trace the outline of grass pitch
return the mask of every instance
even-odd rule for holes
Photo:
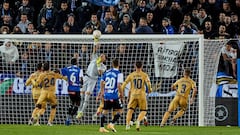
[[[204,127],[190,126],[192,127],[186,126],[166,126],[162,128],[158,126],[149,126],[147,127],[141,126],[141,131],[136,131],[134,126],[129,131],[125,131],[125,126],[121,126],[117,125],[115,127],[117,131],[117,133],[110,132],[108,133],[102,133],[98,132],[99,126],[100,125],[73,125],[69,126],[61,125],[55,125],[51,127],[44,125],[39,126],[17,125],[0,125],[0,135],[99,135],[103,134],[116,135],[239,135],[240,133],[240,128],[238,127],[226,127],[222,126],[212,127]]]

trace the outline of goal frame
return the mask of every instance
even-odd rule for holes
[[[204,121],[204,93],[204,44],[204,40],[203,35],[197,34],[199,35],[173,35],[147,34],[118,34],[108,35],[110,34],[104,35],[104,34],[101,36],[100,43],[103,38],[106,42],[109,38],[110,39],[117,42],[116,43],[121,41],[123,36],[124,36],[124,41],[128,41],[128,39],[130,43],[132,39],[135,39],[139,41],[145,41],[143,40],[147,38],[154,39],[159,39],[160,36],[163,39],[180,39],[187,40],[191,41],[192,39],[197,40],[198,40],[199,44],[199,55],[198,53],[199,66],[198,75],[199,73],[198,90],[198,97],[199,103],[198,112],[199,110],[198,119],[198,126],[205,126]],[[8,35],[0,34],[0,39],[20,40],[24,40],[25,39],[29,41],[39,42],[43,40],[54,41],[56,41],[64,43],[69,43],[63,39],[70,38],[72,43],[76,42],[77,43],[82,42],[83,44],[86,40],[85,39],[93,38],[93,36],[91,35],[81,35],[77,34],[73,35],[61,35],[57,34],[45,35],[24,35],[20,34]]]

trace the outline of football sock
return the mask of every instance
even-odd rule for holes
[[[105,115],[101,114],[100,119],[100,127],[104,127],[105,117]]]

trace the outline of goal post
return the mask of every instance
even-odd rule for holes
[[[151,125],[159,125],[161,121],[162,117],[174,95],[170,88],[171,84],[182,76],[182,72],[185,67],[190,67],[192,71],[191,78],[197,82],[198,93],[194,105],[189,106],[185,114],[176,122],[180,125],[211,126],[215,125],[215,98],[209,96],[211,86],[215,80],[220,51],[226,41],[222,40],[204,40],[202,35],[161,35],[123,34],[105,35],[103,34],[100,39],[99,53],[105,53],[108,58],[106,64],[109,69],[111,66],[111,59],[115,57],[120,59],[121,66],[120,69],[124,74],[124,78],[134,70],[133,64],[137,60],[142,60],[144,64],[143,70],[147,72],[155,90],[153,93],[148,96],[148,115]],[[30,116],[34,105],[31,96],[31,88],[24,85],[25,82],[30,73],[34,72],[37,62],[50,61],[52,69],[57,68],[62,68],[69,65],[69,59],[73,57],[78,57],[79,62],[79,66],[85,70],[90,60],[91,54],[94,44],[92,35],[17,35],[0,35],[0,45],[2,45],[6,39],[10,40],[18,49],[19,53],[19,58],[14,65],[5,65],[2,54],[0,64],[5,66],[0,66],[0,85],[1,89],[0,120],[0,124],[26,124]],[[59,102],[57,113],[54,124],[64,124],[67,109],[70,101],[67,95],[66,84],[63,80],[58,80],[57,85],[56,92]],[[98,90],[97,85],[93,94],[85,115],[80,122],[81,124],[95,124],[100,123],[90,120],[96,109],[95,97]],[[126,108],[125,104],[122,118],[118,124],[125,124]],[[43,117],[41,121],[46,122],[48,110]],[[75,124],[79,122],[75,120]],[[20,74],[15,74],[20,72]]]

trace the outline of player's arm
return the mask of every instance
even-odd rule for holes
[[[103,73],[103,70],[101,68],[101,57],[102,56],[98,57],[96,61],[97,65],[98,74],[100,77]]]
[[[118,78],[117,83],[118,81],[117,85],[119,93],[119,98],[123,100],[123,94],[124,96],[123,91],[123,90],[121,86],[121,85],[123,82],[123,75],[121,72],[119,75],[118,73]]]
[[[63,79],[66,81],[68,80],[67,76],[64,76],[59,73],[61,72],[55,72],[55,74],[56,78]]]
[[[127,102],[131,101],[130,100],[131,94],[131,89],[129,89],[127,98]]]
[[[103,80],[101,80],[100,85],[100,91],[96,99],[97,100],[101,99],[101,97],[102,99],[104,95],[105,81]]]
[[[171,85],[171,89],[174,90],[178,89],[177,88],[178,82],[178,80],[173,84]]]
[[[33,75],[30,75],[30,76],[26,81],[25,85],[28,86],[32,84],[32,80],[31,82]]]
[[[122,90],[124,90],[127,84],[130,82],[130,77],[131,79],[130,74],[123,83],[121,87]]]
[[[190,102],[191,105],[194,101],[195,97],[197,93],[197,90],[196,83],[193,83],[192,86],[193,91],[192,96]]]
[[[148,89],[148,93],[151,93],[152,92],[152,88],[150,80],[148,76],[147,76],[145,81],[147,85]]]
[[[83,71],[82,68],[79,74],[80,82],[81,85],[83,85]]]

